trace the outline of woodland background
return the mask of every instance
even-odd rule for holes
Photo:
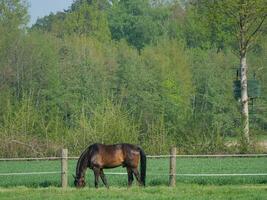
[[[68,148],[71,154],[77,155],[88,145],[95,142],[112,143],[127,142],[141,145],[149,154],[166,153],[172,145],[178,146],[179,153],[199,153],[242,152],[242,147],[232,145],[240,136],[240,104],[233,96],[233,82],[236,78],[236,71],[239,66],[239,59],[234,50],[234,36],[228,33],[231,28],[226,19],[224,25],[216,23],[216,15],[214,21],[206,20],[206,16],[214,14],[201,5],[201,1],[143,0],[112,0],[76,0],[68,10],[47,16],[38,20],[32,27],[27,27],[28,19],[28,2],[24,0],[1,0],[0,7],[0,157],[57,155],[60,148]],[[267,137],[267,74],[266,70],[267,60],[267,23],[264,23],[263,34],[259,35],[248,55],[249,76],[252,80],[255,74],[261,85],[261,97],[254,101],[254,107],[250,106],[250,125],[252,141]],[[249,150],[255,152],[260,151],[256,146]],[[223,26],[223,31],[218,31],[218,26]]]

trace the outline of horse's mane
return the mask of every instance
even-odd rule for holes
[[[80,171],[80,167],[81,163],[84,159],[84,158],[88,153],[90,149],[91,146],[90,146],[86,148],[81,155],[78,160],[76,168],[76,177],[78,175]]]

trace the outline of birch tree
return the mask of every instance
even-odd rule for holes
[[[193,3],[197,6],[206,7],[209,12],[205,14],[208,20],[208,23],[213,24],[213,27],[217,33],[218,36],[224,34],[230,34],[232,38],[234,51],[236,52],[239,58],[240,62],[240,70],[241,92],[240,103],[241,101],[241,113],[242,135],[242,142],[246,145],[248,145],[250,140],[249,127],[249,107],[248,103],[249,99],[248,95],[247,74],[248,74],[247,55],[249,51],[253,46],[259,35],[262,31],[263,25],[266,21],[267,15],[267,0],[199,0]]]

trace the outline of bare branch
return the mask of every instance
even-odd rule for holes
[[[254,36],[260,29],[262,26],[262,25],[264,22],[267,16],[267,14],[265,14],[258,25],[257,26],[255,30],[253,30],[255,31],[251,33],[248,38],[245,45],[248,46],[248,44],[249,44],[251,40]]]

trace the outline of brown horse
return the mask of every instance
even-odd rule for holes
[[[100,176],[104,184],[107,188],[109,187],[104,173],[103,169],[108,168],[114,168],[120,166],[126,167],[128,175],[128,186],[131,186],[133,181],[133,173],[139,183],[139,184],[145,186],[146,168],[146,156],[143,150],[139,147],[135,145],[130,144],[126,144],[121,144],[108,145],[100,144],[94,144],[89,146],[85,150],[81,155],[78,160],[76,170],[76,176],[74,176],[74,184],[77,188],[84,187],[86,183],[85,182],[85,174],[87,167],[93,170],[95,177],[95,187],[98,188],[99,176]],[[140,164],[141,178],[138,171],[138,165],[140,159]]]

